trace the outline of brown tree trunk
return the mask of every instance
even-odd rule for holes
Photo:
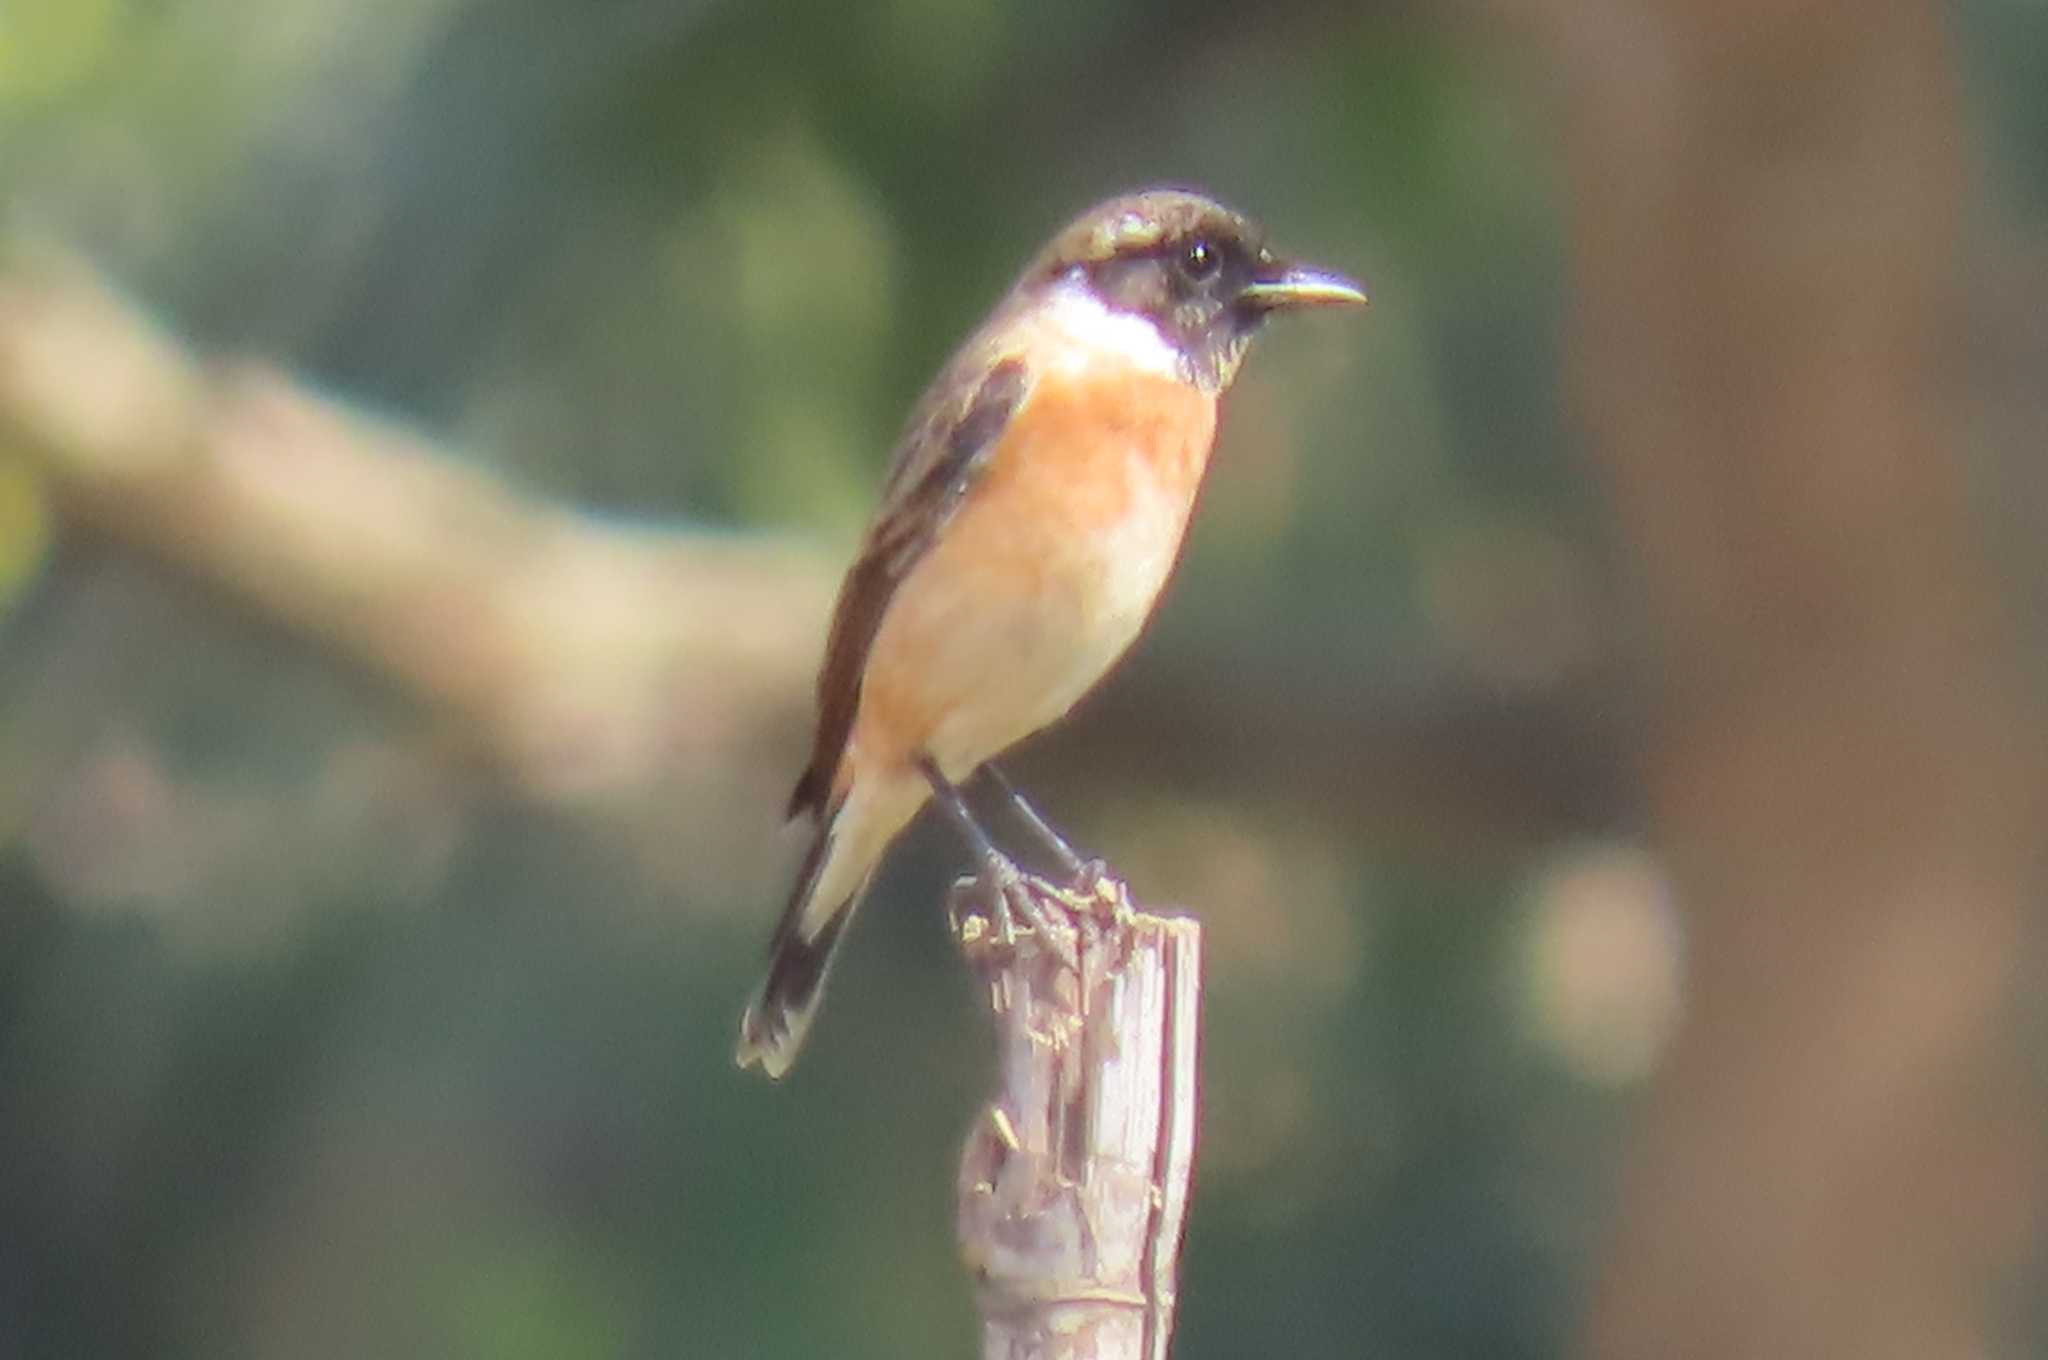
[[[1961,1356],[1991,1347],[1990,1287],[2030,1230],[2038,1158],[2031,1103],[2006,1038],[2035,880],[2042,753],[1972,515],[1950,369],[1954,361],[1963,139],[1948,34],[1935,4],[1806,0],[1669,0],[1641,5],[1538,0],[1561,54],[1575,254],[1574,391],[1640,574],[1656,641],[1658,712],[1646,770],[1658,832],[1679,878],[1692,924],[1690,1016],[1647,1117],[1590,1322],[1590,1352],[1605,1356]]]

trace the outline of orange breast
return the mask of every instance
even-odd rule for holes
[[[1063,713],[1115,662],[1136,635],[1172,568],[1203,475],[1214,432],[1214,400],[1189,385],[1149,373],[1106,378],[1094,364],[1086,376],[1057,371],[1040,378],[940,539],[898,588],[870,654],[853,744],[863,760],[899,766],[916,751],[929,751],[951,772],[963,772]]]
[[[1116,534],[1141,501],[1163,498],[1191,504],[1199,489],[1214,436],[1216,405],[1212,397],[1183,382],[1151,374],[1112,371],[1046,374],[1004,435],[967,509],[1010,518],[1060,534]]]

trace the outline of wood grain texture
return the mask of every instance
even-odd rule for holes
[[[1035,879],[1026,886],[1048,915],[1074,924],[1049,943],[1029,934],[1005,944],[978,910],[978,884],[957,888],[953,908],[966,958],[986,984],[997,1031],[997,1091],[969,1133],[960,1171],[958,1229],[963,1255],[976,1281],[986,1360],[1164,1360],[1172,1330],[1176,1273],[1197,1133],[1200,928],[1195,921],[1133,911],[1123,885],[1107,880],[1085,901]]]

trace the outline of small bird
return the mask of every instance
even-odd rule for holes
[[[1218,405],[1257,330],[1275,312],[1367,302],[1349,279],[1276,258],[1251,220],[1198,193],[1158,188],[1099,203],[1059,232],[943,369],[912,412],[870,527],[839,594],[818,684],[819,715],[813,752],[789,803],[788,816],[810,820],[814,836],[770,948],[767,972],[743,1018],[736,1060],[780,1078],[793,1063],[815,1013],[835,950],[882,856],[897,835],[933,796],[984,854],[995,856],[957,789],[1007,748],[1063,716],[1124,654],[1149,616],[1176,561],[1214,442]]]

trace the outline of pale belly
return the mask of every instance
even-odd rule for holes
[[[1186,526],[1194,488],[1142,465],[1133,466],[1112,513],[1055,532],[1052,520],[1005,496],[971,501],[898,590],[871,651],[854,746],[930,754],[951,778],[964,778],[983,762],[1065,714],[1124,655],[1147,619],[1175,561]]]

